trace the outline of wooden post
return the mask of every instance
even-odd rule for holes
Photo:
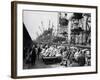
[[[68,43],[70,46],[71,34],[71,20],[69,20],[68,27]]]

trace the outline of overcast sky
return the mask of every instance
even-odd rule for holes
[[[58,20],[58,13],[56,12],[50,12],[36,11],[23,11],[23,21],[28,31],[30,36],[31,36],[32,40],[36,39],[37,37],[37,33],[40,34],[43,32],[43,28],[44,30],[47,29],[49,27],[49,23],[51,28],[53,23],[55,30],[57,28]],[[40,29],[39,27],[40,25]]]

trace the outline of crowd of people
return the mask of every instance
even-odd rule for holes
[[[56,60],[56,57],[60,57],[61,58],[61,62],[59,64],[62,66],[73,66],[71,67],[76,66],[90,66],[91,64],[91,50],[87,48],[82,48],[70,46],[64,45],[50,45],[44,44],[46,45],[40,44],[36,44],[38,45],[32,45],[32,47],[27,49],[25,49],[24,54],[24,59],[26,64],[28,64],[35,65],[36,61],[37,60],[41,59],[41,60],[45,57],[46,59],[46,57],[50,59],[50,58],[54,57]]]

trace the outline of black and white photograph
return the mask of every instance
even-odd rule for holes
[[[74,5],[64,4],[40,3],[30,2],[13,2],[12,5],[12,55],[12,76],[15,77],[37,77],[54,76],[73,75],[97,73],[97,8],[98,7],[94,6]]]
[[[29,69],[48,68],[67,67],[76,67],[91,66],[91,13],[84,13],[66,12],[61,12],[39,11],[35,11],[23,10],[23,69]]]

